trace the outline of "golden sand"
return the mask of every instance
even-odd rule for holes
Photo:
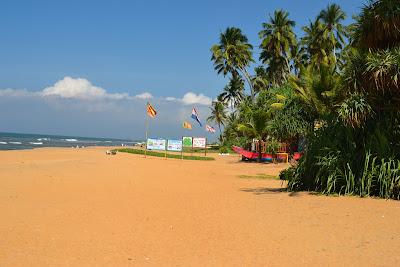
[[[239,175],[277,174],[285,166],[281,164],[253,164],[239,162],[237,156],[222,157],[215,155],[217,161],[187,161],[159,158],[145,158],[139,155],[119,153],[115,156],[107,156],[104,148],[71,149],[51,148],[22,151],[0,151],[0,266],[223,266],[342,265],[396,266],[400,261],[400,202],[352,197],[328,197],[302,193],[287,193],[281,191],[281,180],[240,178]]]

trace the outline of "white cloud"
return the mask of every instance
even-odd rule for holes
[[[198,95],[192,92],[189,92],[185,94],[181,100],[183,104],[188,105],[195,104],[206,105],[210,105],[212,101],[212,99],[202,94],[198,94]]]
[[[0,96],[9,97],[25,97],[37,95],[37,93],[28,91],[24,89],[0,89]]]
[[[132,96],[127,93],[110,93],[101,87],[95,86],[89,81],[83,78],[74,78],[67,76],[55,83],[54,85],[47,87],[41,91],[28,91],[24,89],[0,89],[0,96],[17,97],[28,97],[30,96],[47,98],[53,96],[62,99],[73,99],[89,101],[90,100],[145,100],[154,98],[150,92],[145,92]],[[184,105],[210,105],[212,101],[211,98],[202,94],[197,94],[192,92],[188,92],[181,98],[172,97],[170,96],[162,99],[169,102],[178,102]]]
[[[135,98],[142,99],[149,99],[153,98],[152,94],[149,93],[149,92],[146,92],[139,94],[135,96]]]
[[[92,99],[112,99],[116,100],[129,98],[129,95],[126,93],[108,93],[105,89],[92,85],[90,81],[82,78],[72,78],[67,76],[50,87],[45,88],[41,93],[42,96],[57,96],[63,98],[69,98],[89,100]]]

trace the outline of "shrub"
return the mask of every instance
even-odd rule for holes
[[[229,152],[229,151],[228,147],[224,146],[222,146],[219,148],[219,152],[225,154]]]
[[[279,179],[282,180],[288,180],[286,181],[293,179],[293,178],[295,174],[296,167],[292,166],[293,167],[290,167],[286,169],[281,171],[279,175]]]

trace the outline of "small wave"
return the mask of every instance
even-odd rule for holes
[[[7,142],[0,141],[0,144],[7,144]]]
[[[30,144],[35,145],[43,145],[43,142],[30,142]]]
[[[51,139],[47,138],[38,138],[37,141],[48,141]]]
[[[19,145],[23,143],[20,142],[8,142],[11,144]]]
[[[76,142],[79,140],[75,139],[64,139],[65,141],[70,142]]]

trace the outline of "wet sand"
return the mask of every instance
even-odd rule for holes
[[[0,151],[0,266],[233,266],[280,266],[285,265],[396,266],[400,261],[400,202],[352,197],[328,197],[305,193],[289,193],[281,191],[282,181],[269,179],[242,179],[239,175],[278,174],[285,164],[253,164],[238,162],[238,156],[223,157],[214,155],[217,160],[212,162],[154,158],[122,153],[112,156],[105,155],[105,148],[72,149],[68,148],[51,148],[22,151]]]

